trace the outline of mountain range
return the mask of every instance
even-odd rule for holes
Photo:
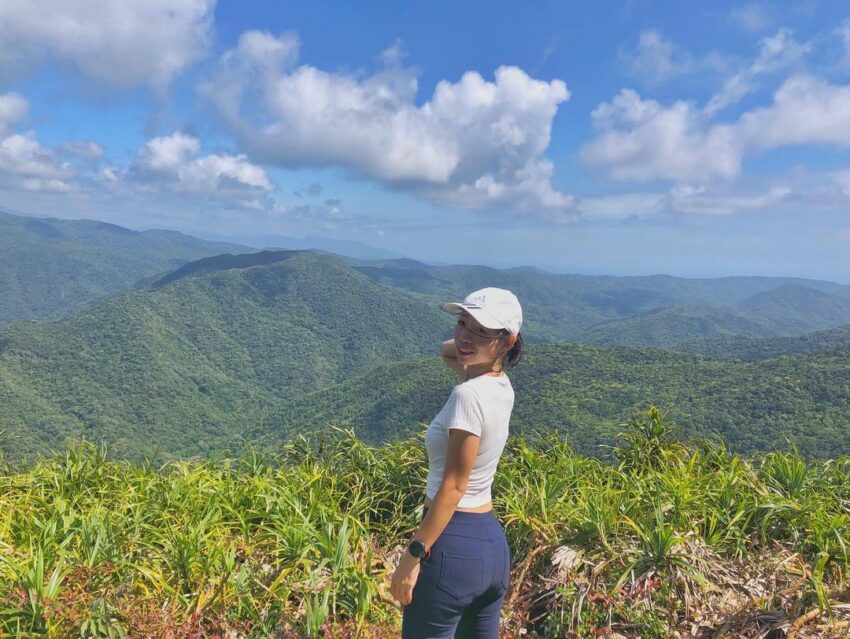
[[[520,430],[552,429],[562,432],[581,450],[599,455],[631,413],[651,402],[661,405],[691,434],[720,433],[737,451],[750,452],[796,443],[807,454],[822,456],[850,451],[846,425],[850,422],[850,363],[847,327],[812,336],[782,338],[770,349],[759,341],[777,338],[741,338],[742,358],[729,338],[685,342],[692,354],[653,349],[544,342],[559,328],[557,317],[579,320],[642,308],[644,313],[665,287],[707,300],[719,294],[716,283],[659,278],[629,282],[632,292],[615,304],[623,278],[611,278],[589,299],[592,280],[527,271],[498,271],[481,267],[433,267],[406,260],[369,264],[311,251],[266,251],[244,255],[225,254],[188,263],[133,290],[101,301],[59,321],[16,322],[0,332],[0,445],[7,456],[25,458],[79,437],[108,442],[116,454],[130,457],[159,454],[167,457],[208,455],[246,441],[272,445],[298,432],[320,433],[330,421],[353,426],[364,439],[379,441],[413,433],[436,412],[455,381],[436,356],[439,343],[451,334],[452,319],[437,304],[487,282],[522,290],[527,315],[529,344],[526,358],[511,376],[518,393],[513,425]],[[789,296],[802,284],[787,281],[772,290],[763,278],[734,278],[724,291],[736,291],[738,309],[774,290]],[[586,298],[584,307],[545,301],[557,290]],[[817,282],[807,289],[842,300],[843,287]],[[752,358],[753,349],[770,356]]]
[[[97,220],[68,220],[27,217],[0,212],[0,325],[20,320],[54,318],[66,316],[96,300],[128,290],[140,280],[175,268],[185,263],[206,256],[235,251],[248,253],[251,249],[231,243],[205,241],[173,231],[162,230],[136,231]]]

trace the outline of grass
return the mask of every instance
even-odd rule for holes
[[[388,597],[391,568],[420,517],[426,467],[424,449],[419,439],[370,447],[343,431],[331,431],[322,442],[295,440],[272,452],[251,451],[240,459],[172,462],[161,466],[110,460],[104,449],[85,443],[26,468],[0,470],[0,637],[396,637],[401,616]],[[512,583],[503,614],[506,635],[593,637],[616,633],[626,637],[764,636],[771,627],[799,636],[825,636],[846,629],[850,527],[850,458],[808,464],[795,451],[742,460],[717,442],[680,443],[662,411],[653,408],[631,419],[609,464],[577,454],[556,434],[511,441],[499,468],[494,489],[496,511],[505,528],[513,554]]]

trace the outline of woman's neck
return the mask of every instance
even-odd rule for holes
[[[466,377],[467,381],[483,375],[497,376],[502,376],[503,374],[502,369],[493,363],[488,363],[466,367]]]

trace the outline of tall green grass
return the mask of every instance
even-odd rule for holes
[[[401,616],[387,594],[393,563],[420,519],[427,460],[420,439],[370,448],[345,431],[329,431],[323,442],[294,441],[273,452],[253,451],[238,459],[170,463],[160,467],[109,460],[105,450],[85,442],[25,469],[0,471],[0,637],[133,637],[396,636]],[[793,451],[745,461],[714,442],[679,443],[662,412],[653,408],[635,417],[624,431],[612,465],[578,454],[554,434],[512,441],[501,462],[494,489],[496,513],[504,524],[513,555],[512,585],[503,614],[506,635],[591,637],[614,631],[628,637],[711,636],[709,632],[767,623],[788,628],[804,614],[821,626],[842,624],[850,553],[850,458],[808,464]]]

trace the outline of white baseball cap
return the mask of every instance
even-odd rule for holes
[[[461,303],[448,303],[443,305],[443,309],[451,313],[458,313],[465,310],[480,323],[483,327],[491,329],[504,329],[514,335],[519,333],[522,323],[522,310],[518,299],[511,291],[504,289],[489,287],[472,292]]]

